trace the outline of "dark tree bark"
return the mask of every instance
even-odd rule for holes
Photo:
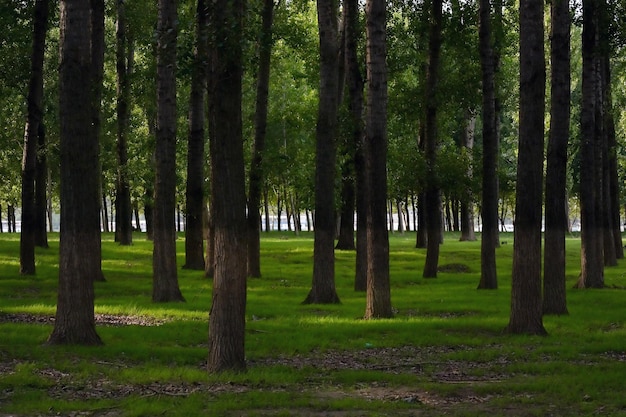
[[[386,55],[386,0],[367,0],[366,5],[367,61],[367,85],[366,146],[368,180],[367,193],[368,208],[367,217],[367,290],[365,319],[393,317],[391,302],[389,270],[389,244],[386,223],[387,176],[386,171],[387,145],[387,78]]]
[[[582,74],[581,136],[580,155],[581,153],[580,170],[581,239],[581,274],[576,286],[580,288],[604,288],[603,245],[602,227],[598,214],[597,202],[601,197],[601,189],[600,178],[597,174],[598,149],[595,142],[600,142],[595,129],[598,122],[596,118],[597,104],[596,96],[599,85],[597,74],[597,31],[596,2],[592,0],[584,0],[583,5],[583,23],[582,46],[583,63]]]
[[[28,90],[27,105],[27,119],[24,138],[24,144],[22,164],[22,189],[21,193],[22,207],[22,217],[20,239],[20,275],[34,275],[36,271],[35,260],[36,210],[35,198],[36,190],[38,138],[43,115],[43,69],[45,49],[45,41],[48,24],[49,7],[48,0],[37,0],[34,7],[33,30],[33,40],[31,56],[31,71]]]
[[[257,77],[256,94],[255,129],[254,146],[249,177],[248,206],[247,224],[248,232],[248,272],[249,277],[261,277],[260,249],[260,216],[261,192],[264,181],[263,166],[263,155],[265,148],[265,142],[267,122],[269,85],[272,44],[272,30],[274,10],[274,0],[264,0],[262,14],[262,28],[259,37],[259,64]]]
[[[359,23],[358,0],[346,0],[343,5],[344,11],[345,38],[346,82],[348,93],[348,105],[350,136],[353,158],[354,201],[353,210],[356,209],[356,220],[357,224],[356,233],[356,257],[355,282],[354,287],[355,291],[367,291],[367,212],[366,187],[366,168],[364,152],[363,100],[363,93],[364,83],[359,64],[357,49],[360,37]],[[353,229],[350,236],[354,236]]]
[[[442,22],[442,0],[432,0],[430,36],[429,37],[429,61],[426,85],[426,103],[425,144],[427,167],[427,183],[424,195],[428,237],[426,259],[423,274],[423,278],[436,278],[439,259],[439,252],[442,235],[441,202],[441,193],[438,176],[436,170],[436,161],[438,149],[438,140],[437,117],[438,105],[436,97],[440,57]]]
[[[474,208],[472,194],[470,190],[466,189],[461,197],[460,206],[460,214],[461,232],[460,241],[473,241],[477,240],[474,229]],[[466,117],[466,126],[464,130],[462,146],[471,157],[474,145],[474,136],[476,120],[476,117],[468,111]],[[473,169],[470,167],[467,174],[469,178],[473,178]]]
[[[619,195],[619,190],[615,197],[611,195],[611,183],[618,180],[612,178],[613,173],[612,166],[616,157],[615,152],[615,135],[612,111],[612,101],[610,61],[611,49],[609,30],[610,21],[607,0],[599,0],[598,7],[599,55],[598,59],[600,86],[598,107],[600,111],[600,120],[602,136],[602,185],[603,197],[601,214],[604,240],[604,266],[617,266],[618,251],[623,253],[622,245],[615,237],[615,231],[619,224],[615,225],[613,221],[619,221],[619,210],[616,218],[613,212],[616,208],[615,200]]]
[[[215,274],[213,280],[213,294],[209,325],[209,344],[208,367],[209,372],[241,371],[246,369],[244,345],[245,333],[246,285],[247,266],[246,262],[247,248],[246,202],[242,126],[242,87],[243,65],[242,41],[244,6],[243,0],[216,0],[210,13],[210,23],[215,37],[211,42],[211,63],[209,99],[211,133],[210,144],[212,175],[212,213],[215,230]]]
[[[335,287],[335,270],[334,247],[335,225],[334,193],[337,125],[338,101],[338,70],[337,59],[338,55],[337,6],[336,0],[317,0],[320,47],[320,82],[318,115],[316,133],[315,213],[314,261],[312,287],[303,303],[340,303]]]
[[[59,272],[59,282],[56,317],[53,331],[49,337],[48,344],[72,344],[97,345],[103,343],[96,332],[94,312],[94,281],[101,273],[101,259],[99,209],[99,142],[92,132],[92,77],[90,3],[80,0],[62,0],[60,4],[60,96],[61,218]]]
[[[37,159],[37,170],[35,184],[35,245],[44,248],[48,248],[47,230],[48,208],[48,180],[49,172],[47,158],[46,131],[44,124],[40,121],[39,125]]]
[[[132,43],[128,38],[125,5],[125,0],[117,0],[116,49],[117,93],[117,140],[116,147],[118,164],[117,169],[115,203],[115,240],[122,245],[132,245],[132,212],[128,174],[128,161],[127,140],[129,127],[130,109],[130,75],[134,58]]]
[[[91,120],[93,140],[97,143],[100,143],[101,127],[101,121],[102,115],[101,106],[103,92],[104,68],[105,36],[104,30],[105,22],[105,7],[104,0],[90,0],[91,4],[91,59],[92,63],[91,104]],[[94,279],[97,281],[106,281],[101,269],[101,256],[99,257],[100,267],[100,273]],[[100,195],[102,176],[98,175],[98,182],[97,191]],[[101,164],[97,169],[100,174],[102,171]],[[100,164],[99,158],[98,163]]]
[[[490,0],[480,0],[479,21],[479,37],[482,79],[482,113],[483,124],[482,129],[483,151],[482,186],[482,200],[481,211],[482,223],[481,246],[481,277],[478,287],[480,289],[497,289],[496,252],[498,245],[498,184],[497,175],[498,145],[496,115],[495,72],[494,54],[492,42],[491,17],[491,9]]]
[[[550,130],[547,154],[545,216],[545,249],[544,253],[543,314],[568,314],[566,301],[565,256],[565,237],[567,230],[566,198],[567,150],[569,138],[570,110],[570,31],[571,21],[568,0],[555,0],[551,5],[551,101]]]
[[[618,173],[617,146],[612,100],[611,79],[610,63],[606,62],[604,67],[605,71],[604,79],[607,90],[605,94],[607,107],[605,113],[606,121],[605,119],[606,136],[607,134],[609,180],[608,184],[612,219],[612,235],[616,258],[619,259],[624,259],[624,252],[621,229],[620,204],[620,185]],[[605,61],[608,61],[608,56],[604,56]]]
[[[541,262],[542,198],[545,102],[544,12],[544,3],[540,0],[522,0],[520,4],[520,82],[519,139],[517,173],[513,263],[510,320],[506,331],[516,334],[546,335],[542,320]]]
[[[205,0],[198,0],[196,11],[196,42],[191,87],[189,111],[189,126],[187,156],[186,204],[185,251],[185,269],[200,270],[205,270],[204,249],[204,229],[203,218],[205,197],[204,192],[205,136],[205,93],[207,78],[208,63],[206,58],[208,51],[208,23],[207,6]]]
[[[176,56],[177,32],[177,8],[175,0],[158,0],[159,11],[157,33],[157,119],[155,159],[156,167],[154,217],[153,284],[152,301],[157,302],[185,301],[178,286],[176,259],[175,201],[176,181]]]

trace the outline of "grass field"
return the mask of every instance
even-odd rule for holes
[[[108,234],[103,237],[103,268],[107,282],[96,282],[96,310],[99,333],[106,345],[99,347],[50,347],[43,344],[52,330],[58,274],[58,235],[50,235],[51,249],[37,249],[37,276],[19,276],[19,235],[0,234],[0,416],[354,416],[557,416],[626,415],[626,280],[624,264],[606,270],[606,288],[601,290],[573,290],[579,271],[580,240],[568,238],[568,316],[543,318],[548,337],[513,336],[502,332],[508,322],[513,235],[503,235],[497,261],[500,290],[476,291],[480,272],[480,242],[458,242],[458,235],[447,234],[440,258],[441,271],[436,279],[421,279],[425,251],[414,249],[414,234],[391,235],[391,276],[395,319],[364,321],[365,295],[353,292],[354,252],[336,252],[336,279],[341,305],[301,305],[311,286],[313,236],[274,233],[262,236],[262,278],[249,280],[246,345],[248,373],[211,375],[205,371],[211,284],[199,271],[179,270],[179,281],[186,303],[158,304],[151,303],[151,243],[138,233],[132,247],[119,247]],[[184,263],[183,239],[178,239],[179,267]]]

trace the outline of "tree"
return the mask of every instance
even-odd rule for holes
[[[367,200],[368,204],[367,217],[367,299],[365,319],[392,317],[389,272],[389,244],[386,224],[387,180],[386,170],[387,146],[387,78],[386,55],[386,0],[368,0],[366,4],[367,52],[367,106],[366,125],[367,185]]]
[[[99,210],[99,143],[92,133],[92,102],[91,15],[90,3],[80,0],[61,0],[60,7],[61,60],[59,67],[60,80],[61,172],[61,223],[58,296],[54,328],[48,340],[49,344],[73,344],[96,345],[103,343],[96,332],[94,312],[94,281],[101,273],[101,260]]]
[[[545,238],[543,296],[543,314],[567,314],[565,268],[565,236],[567,229],[567,195],[566,191],[567,159],[567,149],[569,137],[570,113],[570,20],[569,1],[557,0],[551,3],[551,83],[550,130],[547,157],[545,201]]]
[[[204,226],[203,222],[205,206],[204,190],[205,136],[205,95],[208,65],[207,59],[208,47],[208,18],[206,0],[198,0],[196,10],[196,42],[193,61],[189,110],[189,130],[188,137],[186,195],[185,261],[184,268],[188,269],[205,270],[204,251]]]
[[[261,31],[259,37],[259,59],[256,90],[256,103],[254,126],[255,133],[253,154],[250,169],[249,180],[247,224],[248,228],[248,255],[247,259],[248,271],[248,277],[261,277],[260,262],[260,213],[261,191],[264,182],[263,167],[263,156],[265,149],[265,144],[267,124],[269,86],[272,43],[272,29],[274,14],[274,0],[263,0]]]
[[[115,188],[115,239],[122,245],[132,245],[132,211],[128,173],[128,159],[127,140],[129,128],[130,104],[130,77],[134,58],[132,40],[129,40],[125,7],[125,0],[117,0],[116,50],[117,92],[117,106],[116,110],[117,116],[117,172]]]
[[[347,98],[348,104],[350,139],[353,160],[354,190],[355,204],[357,219],[356,244],[355,291],[366,291],[367,287],[367,229],[366,168],[364,151],[363,118],[363,91],[364,83],[359,64],[357,49],[360,31],[358,25],[358,0],[346,0],[343,5],[344,15],[346,85],[348,90]]]
[[[475,241],[476,237],[474,229],[474,207],[471,189],[468,187],[461,191],[460,209],[461,213],[461,234],[460,241]],[[476,121],[476,116],[467,112],[465,119],[466,125],[462,135],[462,147],[465,151],[467,156],[471,156],[474,148],[474,136]],[[470,164],[467,173],[468,178],[473,178],[473,170]]]
[[[243,63],[242,41],[244,4],[243,0],[217,0],[210,11],[210,24],[213,30],[210,46],[211,56],[209,99],[210,129],[210,145],[212,176],[212,215],[214,224],[215,270],[213,281],[213,294],[209,325],[209,342],[208,371],[215,372],[231,370],[240,371],[245,370],[245,321],[247,264],[241,261],[247,256],[246,204],[242,125],[242,85]]]
[[[91,4],[91,71],[92,81],[90,86],[91,90],[91,99],[90,103],[91,113],[91,121],[93,140],[96,143],[100,143],[101,128],[102,122],[102,100],[103,90],[104,68],[105,38],[105,7],[104,0],[90,0]],[[93,278],[97,281],[106,281],[101,269],[101,255],[98,257],[100,265],[100,273]],[[100,158],[98,158],[98,171],[101,172]],[[98,192],[101,188],[101,178],[99,178],[98,185]]]
[[[544,19],[544,3],[540,0],[522,0],[520,4],[520,70],[519,137],[513,263],[510,320],[507,329],[510,333],[546,335],[542,320],[541,289],[541,245],[543,169],[545,94]]]
[[[580,155],[580,194],[581,216],[581,274],[577,284],[578,288],[602,288],[604,284],[603,255],[603,238],[598,202],[601,198],[600,179],[598,164],[599,147],[596,143],[600,140],[596,132],[597,116],[597,102],[596,97],[599,84],[596,71],[597,65],[597,13],[595,1],[587,0],[583,2],[583,23],[582,46],[583,63],[582,74],[581,136]]]
[[[20,240],[20,273],[26,275],[34,275],[36,270],[35,263],[35,243],[37,214],[36,209],[36,202],[37,156],[39,137],[43,135],[43,69],[45,50],[45,41],[48,23],[49,7],[48,0],[39,0],[35,2],[33,24],[33,43],[31,61],[31,70],[27,101],[27,110],[28,114],[25,131],[22,165],[22,216]]]
[[[436,170],[436,163],[438,144],[437,119],[438,104],[436,95],[437,89],[441,42],[442,20],[442,0],[433,0],[431,7],[431,23],[429,41],[429,60],[426,87],[425,152],[427,163],[427,186],[425,192],[425,206],[428,238],[426,259],[423,274],[423,278],[433,278],[437,276],[439,256],[439,247],[442,238],[441,225],[441,197],[439,181]]]
[[[175,210],[176,166],[176,71],[177,21],[177,8],[175,0],[159,0],[159,11],[157,31],[157,113],[156,146],[155,156],[156,164],[155,195],[153,235],[154,239],[153,262],[153,288],[152,301],[157,302],[184,301],[178,285],[176,261],[176,233],[174,220]]]
[[[317,0],[320,49],[320,83],[316,140],[315,207],[315,222],[314,261],[312,287],[304,303],[339,303],[340,301],[335,289],[334,252],[335,218],[334,193],[336,149],[335,143],[337,130],[338,96],[338,68],[337,64],[338,48],[337,23],[337,0]]]
[[[495,68],[491,24],[491,7],[490,0],[480,0],[479,19],[479,40],[482,75],[482,130],[483,152],[482,183],[482,204],[481,209],[482,225],[481,248],[481,277],[478,287],[480,289],[497,289],[496,250],[498,243],[498,181],[497,177],[498,143],[496,117]]]

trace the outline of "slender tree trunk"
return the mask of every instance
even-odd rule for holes
[[[49,172],[47,158],[46,133],[44,124],[40,121],[39,126],[37,160],[37,171],[35,183],[35,245],[44,248],[48,248],[47,229],[48,207],[48,182]]]
[[[609,173],[609,180],[608,184],[612,219],[612,235],[616,258],[619,259],[624,259],[624,250],[622,240],[620,210],[620,185],[618,173],[617,146],[615,127],[615,123],[613,113],[610,62],[607,55],[604,58],[606,62],[604,67],[605,71],[605,85],[607,89],[605,95],[607,101],[605,113],[606,118],[605,125],[607,138]]]
[[[494,56],[492,42],[491,19],[491,6],[489,0],[480,0],[479,23],[479,36],[482,77],[483,100],[482,104],[483,120],[482,134],[483,146],[482,199],[481,211],[482,223],[481,246],[481,276],[478,289],[497,289],[496,254],[496,248],[499,244],[498,239],[498,190],[497,171],[498,145],[496,116],[495,73]]]
[[[127,141],[129,128],[130,110],[130,78],[134,56],[132,43],[128,36],[125,4],[125,0],[117,0],[116,50],[117,90],[117,161],[118,165],[117,170],[115,208],[116,213],[115,240],[122,245],[132,245],[132,213],[130,193],[130,186],[128,176],[128,160]]]
[[[565,254],[565,238],[567,227],[566,199],[567,149],[569,138],[570,112],[570,21],[569,2],[565,0],[556,0],[551,5],[551,100],[550,131],[547,155],[545,215],[545,237],[543,299],[543,314],[568,314],[566,301]]]
[[[386,221],[387,177],[386,173],[387,143],[387,78],[386,55],[386,0],[367,0],[366,5],[367,62],[367,85],[366,148],[368,175],[367,198],[368,202],[367,221],[367,290],[365,319],[392,317],[389,271],[389,245]]]
[[[352,214],[348,213],[348,223],[352,222],[352,227],[346,226],[344,230],[345,235],[350,235],[351,248],[357,251],[356,257],[355,290],[360,291],[366,291],[366,226],[365,173],[365,167],[363,151],[363,93],[364,83],[360,68],[357,50],[360,37],[359,22],[359,3],[354,0],[346,0],[343,5],[344,11],[345,39],[345,53],[346,83],[348,91],[348,105],[350,136],[350,146],[352,158],[350,167],[351,183],[352,189],[345,189],[344,199],[350,199],[353,203],[346,205],[345,212],[352,210]],[[356,244],[354,240],[354,232],[355,210],[356,212]],[[342,214],[342,220],[346,214]],[[352,197],[348,196],[351,191]]]
[[[602,241],[602,229],[598,219],[596,201],[601,198],[600,189],[596,172],[597,151],[596,146],[596,110],[597,102],[596,97],[598,85],[596,68],[597,64],[596,53],[597,49],[596,34],[596,2],[592,0],[584,0],[583,5],[583,23],[582,46],[583,61],[582,76],[582,87],[580,165],[581,245],[581,274],[577,284],[578,288],[604,288],[604,277]]]
[[[425,206],[427,219],[427,232],[428,238],[426,258],[423,274],[423,278],[436,278],[439,259],[439,246],[442,238],[441,195],[439,180],[435,167],[438,149],[438,139],[437,118],[438,104],[436,99],[441,45],[442,17],[442,0],[432,0],[432,10],[429,43],[429,61],[426,90],[426,108],[425,145],[427,165],[427,184],[425,192]]]
[[[212,213],[215,230],[215,274],[213,280],[213,293],[209,324],[209,344],[208,369],[211,373],[231,370],[240,371],[246,369],[244,344],[245,336],[246,285],[247,267],[246,263],[247,249],[246,203],[242,124],[242,93],[243,59],[242,42],[244,2],[240,0],[219,0],[214,3],[210,13],[210,21],[214,37],[211,41],[211,64],[209,98],[211,132],[210,141],[213,188]]]
[[[81,0],[62,0],[60,4],[60,30],[61,34],[60,69],[60,110],[61,142],[60,146],[61,166],[61,223],[59,269],[59,284],[56,315],[54,327],[47,344],[67,344],[100,345],[102,341],[96,332],[94,310],[94,280],[101,275],[101,257],[99,215],[99,144],[96,136],[92,134],[93,75],[91,54],[91,4]]]
[[[33,46],[31,56],[31,70],[27,101],[27,121],[25,130],[22,166],[22,189],[21,193],[22,207],[22,217],[20,239],[20,274],[25,275],[34,275],[36,271],[35,264],[36,206],[37,150],[38,146],[38,138],[43,115],[43,69],[45,50],[45,41],[48,23],[49,8],[47,0],[37,0],[34,7],[33,30]]]
[[[177,24],[177,6],[175,0],[158,0],[159,12],[157,32],[157,119],[155,160],[156,164],[155,194],[153,236],[154,240],[153,261],[153,286],[152,301],[157,302],[185,301],[178,286],[176,256],[175,202],[176,182],[176,64]]]
[[[313,271],[312,288],[303,303],[340,303],[335,287],[335,274],[334,241],[335,230],[334,193],[337,125],[338,97],[338,70],[337,59],[338,49],[337,12],[338,6],[336,0],[317,0],[320,47],[320,83],[318,116],[316,132],[315,214],[314,264]]]
[[[248,234],[247,273],[249,277],[261,277],[260,247],[260,214],[261,192],[264,181],[263,164],[263,155],[265,151],[265,143],[267,123],[271,54],[272,50],[272,30],[274,11],[274,0],[264,0],[262,12],[262,27],[259,36],[259,61],[256,90],[255,129],[254,146],[249,176],[248,205],[247,224]]]
[[[546,335],[542,320],[541,259],[542,199],[545,103],[545,68],[544,45],[544,3],[540,0],[521,0],[520,7],[520,77],[519,144],[517,173],[513,264],[510,320],[506,331],[516,334],[527,334]]]
[[[461,234],[460,241],[477,241],[474,229],[474,211],[472,195],[469,189],[465,189],[462,194],[460,204],[460,212]],[[468,111],[466,117],[466,127],[463,134],[463,142],[462,146],[470,157],[473,152],[476,117]],[[469,178],[473,178],[473,171],[470,165],[467,174]]]
[[[204,249],[204,233],[203,216],[205,204],[204,187],[205,141],[205,93],[207,78],[207,71],[206,56],[208,52],[208,20],[206,0],[198,0],[196,11],[196,41],[194,63],[192,71],[192,83],[190,97],[188,143],[187,154],[187,171],[186,194],[185,261],[183,268],[195,270],[205,270]]]

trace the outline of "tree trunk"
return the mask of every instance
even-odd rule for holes
[[[46,133],[44,124],[40,121],[39,126],[37,160],[37,170],[35,184],[35,246],[44,248],[48,248],[47,229],[48,207],[48,184],[49,172],[47,158]]]
[[[346,77],[346,83],[348,90],[348,102],[350,135],[352,158],[351,172],[352,178],[352,214],[349,219],[352,223],[350,234],[353,249],[357,251],[356,258],[355,291],[366,291],[366,232],[365,182],[365,165],[363,151],[363,91],[364,83],[360,68],[357,51],[360,37],[359,22],[359,8],[358,1],[352,0],[346,0],[343,5],[344,9]],[[354,216],[355,210],[357,223],[356,238],[356,245],[354,241]],[[348,234],[348,226],[344,232]],[[350,190],[345,190],[347,195]]]
[[[605,125],[607,138],[609,173],[609,180],[608,184],[612,219],[612,235],[616,258],[619,259],[624,259],[624,253],[621,230],[620,205],[620,185],[618,173],[617,146],[612,100],[611,79],[610,62],[606,62],[605,65],[605,85],[607,89],[605,93],[607,107],[605,111],[606,120]],[[603,58],[608,61],[608,55]]]
[[[210,21],[214,37],[211,41],[211,64],[209,98],[210,122],[211,128],[210,145],[213,187],[212,213],[215,230],[215,273],[213,281],[213,293],[209,324],[209,342],[208,371],[219,372],[230,370],[239,371],[246,368],[244,347],[245,331],[246,287],[247,265],[243,261],[247,255],[247,235],[245,181],[242,126],[242,81],[243,71],[242,42],[244,2],[240,0],[217,0],[210,9]]]
[[[190,97],[188,145],[187,152],[187,176],[185,197],[186,201],[185,262],[183,268],[205,271],[204,248],[204,227],[203,223],[204,203],[204,175],[205,153],[205,93],[207,78],[207,69],[206,56],[208,52],[208,43],[207,39],[208,27],[208,18],[205,0],[197,0],[196,17],[196,41],[194,61],[192,72],[192,81]]]
[[[481,215],[482,219],[481,250],[481,276],[478,289],[497,289],[496,252],[498,245],[498,183],[497,176],[498,144],[496,119],[495,70],[494,56],[492,42],[491,17],[491,6],[489,0],[480,0],[479,23],[479,37],[483,96],[482,100],[483,124],[482,130],[483,150],[482,195]]]
[[[583,3],[583,23],[582,46],[583,61],[582,76],[582,85],[580,165],[580,194],[581,216],[581,274],[576,286],[580,288],[604,288],[604,280],[602,240],[602,228],[598,218],[598,209],[595,202],[601,198],[599,179],[596,175],[597,150],[596,143],[598,139],[596,135],[596,108],[597,104],[596,95],[599,87],[596,68],[597,60],[595,56],[597,51],[596,34],[596,1],[586,0]]]
[[[176,258],[175,201],[176,181],[176,66],[177,22],[177,8],[175,0],[158,0],[159,9],[157,35],[157,110],[156,147],[155,154],[156,168],[153,236],[154,240],[153,261],[153,286],[152,301],[157,302],[184,301],[178,285]]]
[[[132,245],[132,212],[128,174],[128,160],[127,141],[129,128],[130,108],[130,77],[134,60],[132,42],[128,40],[126,13],[124,0],[117,1],[116,47],[117,95],[117,141],[116,145],[117,157],[117,169],[115,203],[115,240],[122,245]]]
[[[314,261],[312,287],[303,303],[340,303],[335,287],[334,230],[335,232],[334,193],[336,149],[335,143],[337,131],[338,91],[338,71],[337,58],[338,54],[337,13],[337,2],[333,0],[317,0],[318,10],[318,20],[320,44],[320,82],[318,115],[316,133],[315,213]]]
[[[556,0],[551,5],[551,100],[550,130],[547,154],[545,217],[545,246],[544,257],[543,314],[568,314],[566,301],[565,252],[565,238],[567,227],[566,199],[567,149],[569,138],[570,112],[570,21],[569,2],[565,0]]]
[[[517,171],[513,263],[510,320],[507,329],[509,333],[546,335],[542,320],[541,265],[541,247],[543,168],[545,100],[544,13],[544,3],[540,0],[522,0],[520,4],[520,64],[519,145]]]
[[[36,206],[36,190],[38,138],[43,115],[43,69],[45,50],[45,41],[48,23],[49,8],[47,0],[37,0],[35,3],[33,23],[33,46],[31,54],[31,70],[27,101],[27,119],[25,131],[22,165],[22,189],[21,193],[22,207],[22,217],[20,239],[20,275],[34,275],[36,271],[35,264]]]
[[[474,229],[474,211],[472,195],[469,189],[465,189],[462,194],[460,204],[460,212],[461,234],[460,241],[477,241]],[[476,120],[476,117],[468,111],[466,115],[466,127],[463,132],[463,141],[462,146],[470,157],[472,156],[474,144],[474,136]],[[473,178],[473,171],[470,165],[467,172],[468,178]]]
[[[60,146],[61,166],[61,223],[59,269],[59,282],[56,317],[53,330],[48,339],[48,344],[67,344],[100,345],[102,341],[96,332],[94,312],[94,280],[101,275],[101,257],[99,215],[99,143],[92,130],[93,81],[92,77],[90,3],[80,0],[62,0],[60,4],[60,30],[61,34],[60,69],[60,110],[61,142]]]
[[[367,84],[366,147],[368,180],[367,193],[368,206],[367,217],[367,289],[365,319],[392,317],[389,271],[389,245],[386,221],[387,178],[386,171],[387,145],[387,78],[386,55],[386,0],[368,0],[366,4],[367,62]]]
[[[256,90],[256,96],[254,149],[250,166],[249,180],[247,226],[248,232],[247,265],[247,273],[249,277],[261,277],[260,244],[260,214],[261,192],[264,181],[263,164],[263,155],[265,151],[265,143],[267,124],[270,71],[272,44],[272,30],[274,11],[274,5],[273,0],[264,0],[262,12],[262,27],[259,36],[259,59]]]
[[[426,106],[425,145],[427,165],[427,184],[425,192],[425,203],[428,240],[426,258],[423,274],[423,278],[435,278],[437,274],[440,244],[442,236],[441,199],[439,180],[436,170],[436,161],[438,149],[438,140],[437,117],[438,105],[436,97],[440,57],[442,22],[442,0],[432,0],[431,24],[429,42],[429,62],[426,89]]]

